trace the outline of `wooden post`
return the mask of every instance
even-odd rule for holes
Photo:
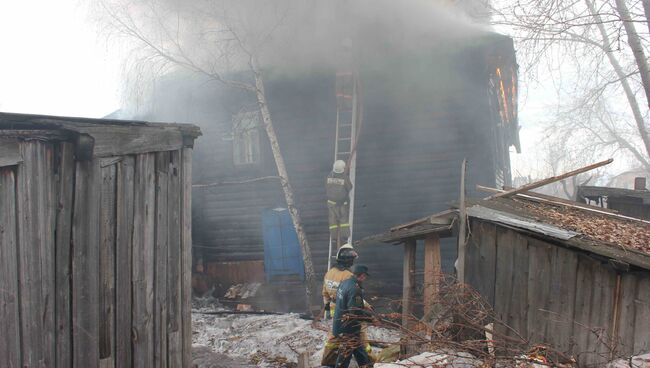
[[[414,272],[415,270],[415,265],[416,249],[417,245],[416,240],[408,240],[404,244],[403,278],[402,316],[402,327],[409,329],[409,320],[412,314],[413,307],[412,300],[414,296],[415,282]],[[408,348],[404,339],[400,350],[404,353],[408,353]]]
[[[408,329],[408,320],[412,313],[413,306],[412,303],[412,298],[414,297],[415,281],[414,273],[415,269],[416,243],[416,240],[408,240],[404,245],[403,281],[402,315],[402,326]]]
[[[298,357],[298,368],[310,368],[310,364],[309,361],[310,356],[309,352],[301,352]]]
[[[465,267],[466,238],[466,226],[467,222],[465,196],[465,177],[466,173],[467,159],[464,159],[462,165],[461,173],[460,196],[460,219],[458,239],[458,257],[456,262],[457,278],[459,283],[465,283],[465,275],[464,271]]]
[[[425,316],[430,316],[434,302],[437,301],[439,289],[439,281],[441,273],[441,266],[440,243],[438,234],[429,234],[425,240],[424,267],[424,312]]]

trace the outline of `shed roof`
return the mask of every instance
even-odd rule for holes
[[[616,197],[621,198],[625,197],[632,198],[638,198],[642,200],[643,204],[650,204],[650,190],[638,190],[619,188],[608,187],[592,186],[580,186],[576,195],[580,198],[594,198],[606,196],[609,197]]]
[[[557,240],[570,247],[578,248],[586,251],[641,267],[650,270],[650,222],[613,213],[601,211],[597,208],[577,207],[564,202],[539,201],[521,196],[515,196],[511,198],[499,198],[487,201],[473,201],[467,215],[514,228]],[[477,209],[487,209],[504,216],[486,216],[484,210],[481,216],[477,215]],[[514,223],[515,219],[524,219],[524,223],[520,224]]]
[[[77,146],[77,154],[80,159],[94,157],[106,157],[110,156],[151,152],[175,150],[185,147],[192,147],[194,139],[201,135],[200,129],[196,126],[189,124],[180,124],[156,123],[130,120],[100,119],[9,113],[0,113],[0,138],[70,141],[74,141]]]
[[[555,201],[549,196],[537,197],[532,193],[524,193],[510,197],[504,197],[487,200],[469,200],[467,206],[468,216],[539,236],[544,238],[551,239],[568,247],[575,248],[646,269],[650,269],[650,222],[622,215],[595,207],[559,199]],[[451,236],[451,225],[436,225],[434,219],[429,219],[412,226],[406,225],[396,227],[398,230],[362,239],[359,243],[363,244],[372,240],[391,243],[403,242],[412,237],[422,238],[431,233],[438,233],[444,236]]]

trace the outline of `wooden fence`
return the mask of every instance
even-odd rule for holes
[[[576,356],[582,366],[601,366],[612,358],[650,351],[650,270],[639,270],[628,272],[618,272],[608,264],[607,260],[598,258],[532,237],[509,228],[482,221],[472,220],[466,262],[467,282],[480,292],[494,308],[500,319],[530,341],[550,344],[559,350]],[[504,330],[504,335],[516,332]]]
[[[184,144],[171,146],[164,150],[146,152],[147,144],[136,145],[138,154],[126,150],[103,155],[94,154],[82,161],[78,136],[53,130],[46,132],[0,130],[0,212],[0,367],[189,367],[191,354],[191,316],[190,311],[191,269],[191,148]],[[100,136],[94,136],[94,142],[101,142]]]

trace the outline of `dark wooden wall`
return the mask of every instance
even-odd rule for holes
[[[650,351],[650,271],[646,270],[618,274],[605,261],[540,240],[494,224],[473,219],[470,224],[471,234],[467,247],[466,270],[468,283],[480,292],[483,297],[493,306],[498,317],[507,325],[513,328],[533,343],[547,343],[561,351],[577,357],[580,365],[601,366],[613,357],[625,356]],[[611,355],[606,343],[615,347],[615,354]],[[616,283],[620,282],[620,292],[617,300],[616,296]],[[607,336],[614,336],[617,343],[612,343]],[[512,335],[513,331],[500,331]]]
[[[0,367],[181,367],[190,365],[191,331],[190,299],[191,225],[191,149],[99,158],[76,162],[73,144],[63,141],[13,140],[21,160],[0,167],[0,329]]]

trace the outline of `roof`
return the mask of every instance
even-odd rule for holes
[[[512,197],[504,197],[487,200],[467,200],[467,213],[470,217],[497,224],[541,237],[567,246],[639,267],[650,270],[650,221],[624,216],[610,210],[530,192],[526,192]],[[455,221],[449,218],[459,215],[457,211],[446,211],[428,217],[395,227],[390,231],[361,239],[356,245],[370,244],[374,242],[399,243],[414,239],[421,239],[434,232],[442,237],[452,235]]]
[[[412,240],[422,239],[431,234],[436,234],[440,237],[448,237],[452,235],[453,230],[457,214],[455,210],[447,210],[442,212],[405,224],[394,227],[386,232],[366,237],[356,242],[355,245],[367,245],[375,243],[388,243],[397,244]]]
[[[569,246],[578,248],[610,258],[626,262],[643,268],[650,269],[650,222],[600,210],[595,207],[591,209],[586,206],[579,207],[563,202],[555,202],[548,200],[539,200],[528,198],[524,196],[515,196],[511,198],[499,198],[490,200],[472,201],[468,207],[468,216],[496,223],[557,240]]]
[[[650,204],[650,191],[646,190],[638,190],[608,187],[590,186],[580,186],[576,195],[580,198],[596,198],[605,196],[608,197],[623,197],[638,198],[642,200],[644,204]]]
[[[428,235],[433,234],[437,234],[441,237],[446,237],[451,235],[453,224],[424,224],[394,231],[390,231],[383,233],[366,237],[356,242],[355,241],[355,246],[366,245],[374,243],[389,243],[398,244],[410,240],[415,240],[424,238]]]
[[[77,156],[81,159],[93,157],[106,157],[120,155],[175,150],[185,147],[192,147],[194,139],[201,135],[200,129],[196,126],[189,124],[179,124],[157,123],[129,120],[83,118],[11,113],[0,113],[0,137],[4,140],[17,140],[72,141],[77,145]]]

